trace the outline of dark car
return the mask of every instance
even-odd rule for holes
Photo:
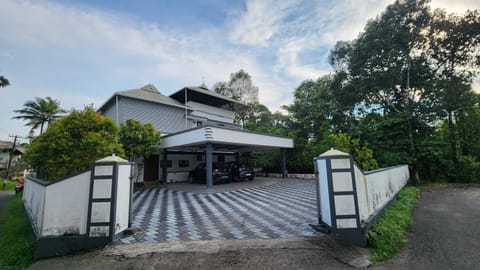
[[[255,178],[255,174],[251,166],[248,165],[248,164],[235,161],[231,161],[233,162],[227,162],[225,166],[227,169],[229,173],[232,180],[235,181],[247,179],[251,181]]]
[[[206,183],[206,163],[201,163],[196,166],[194,170],[190,172],[188,179],[190,183]],[[212,167],[213,184],[222,183],[226,183],[230,182],[230,178],[228,173],[223,166],[219,166],[218,164],[214,163],[213,162]]]

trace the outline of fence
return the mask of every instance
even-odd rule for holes
[[[363,173],[354,162],[352,156],[333,149],[324,153],[315,159],[315,169],[317,176],[317,204],[319,221],[321,229],[331,232],[338,237],[341,241],[362,246],[366,246],[366,234],[369,227],[372,222],[408,181],[409,177],[408,165],[401,165]]]
[[[31,223],[36,238],[35,257],[40,258],[61,255],[104,245],[121,236],[122,232],[128,227],[131,198],[131,163],[114,156],[97,161],[92,169],[55,182],[48,182],[37,179],[31,176],[26,177],[23,195],[23,202]]]

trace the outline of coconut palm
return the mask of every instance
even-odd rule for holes
[[[9,85],[10,84],[8,79],[3,76],[0,75],[0,87],[5,87]]]
[[[21,115],[16,116],[11,119],[21,119],[29,121],[25,126],[31,126],[31,133],[39,127],[40,127],[40,133],[42,135],[45,124],[49,125],[48,124],[52,121],[60,117],[59,114],[67,112],[64,109],[60,108],[60,102],[49,97],[43,98],[36,97],[36,101],[26,101],[23,108],[18,110],[13,111]]]

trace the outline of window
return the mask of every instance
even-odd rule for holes
[[[178,163],[178,167],[180,168],[184,168],[189,167],[189,160],[179,160]]]
[[[198,161],[202,161],[203,159],[203,155],[199,153],[199,154],[196,155],[196,160]]]
[[[167,160],[167,168],[172,168],[172,160]],[[161,165],[160,163],[161,168],[164,168],[164,160],[161,160]]]
[[[218,163],[225,163],[225,156],[223,155],[219,155],[217,158]]]
[[[197,121],[196,124],[197,122],[197,127],[199,127],[203,126],[203,122],[201,121]]]

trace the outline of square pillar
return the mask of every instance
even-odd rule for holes
[[[164,148],[162,157],[163,155],[162,161],[163,159],[162,176],[161,183],[164,184],[166,183],[168,174],[167,163],[168,157],[168,153],[166,148],[165,150]]]
[[[208,142],[206,144],[206,184],[208,189],[210,189],[212,187],[213,183],[213,169],[212,160],[213,162],[212,153],[212,143]]]
[[[285,149],[283,148],[280,149],[281,159],[281,163],[282,177],[283,179],[287,178],[286,163]]]

